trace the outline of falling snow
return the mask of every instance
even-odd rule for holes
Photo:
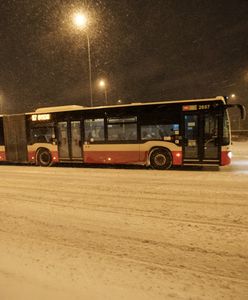
[[[72,26],[72,14],[76,11],[87,11],[90,18],[88,30],[92,53],[92,69],[94,104],[99,105],[104,101],[104,95],[96,86],[97,79],[103,76],[107,78],[109,83],[109,101],[115,104],[118,99],[128,102],[156,101],[170,99],[183,99],[202,98],[236,93],[241,103],[247,103],[248,38],[248,2],[244,0],[235,0],[203,1],[189,0],[184,2],[177,0],[135,1],[97,0],[91,1],[73,0],[65,1],[57,0],[29,1],[3,0],[0,5],[0,38],[1,42],[0,57],[0,92],[4,100],[4,112],[20,112],[31,111],[40,106],[54,106],[66,104],[78,104],[89,105],[88,58],[85,34]]]

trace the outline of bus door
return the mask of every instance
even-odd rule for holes
[[[74,121],[66,122],[68,121],[64,121],[62,122],[58,122],[57,126],[58,134],[58,142],[59,156],[60,160],[67,160],[65,161],[72,160],[82,160],[82,153],[81,132],[81,122],[79,121]]]
[[[65,122],[58,122],[57,126],[58,136],[58,145],[59,159],[62,160],[68,160],[70,159],[69,148],[68,128],[68,122],[64,121]]]
[[[203,161],[207,163],[207,162],[211,163],[212,162],[218,162],[220,158],[220,151],[219,130],[219,115],[215,112],[205,112],[203,115],[203,151],[202,155],[203,157]]]
[[[220,152],[219,129],[219,116],[217,112],[203,111],[192,112],[184,113],[183,116],[184,131],[183,138],[183,151],[184,163],[203,163],[207,163],[211,164],[218,163],[220,159]]]
[[[199,161],[200,157],[199,156],[199,146],[200,142],[199,137],[200,137],[199,132],[199,114],[197,113],[185,113],[183,117],[184,119],[184,127],[183,144],[184,162],[190,162]]]

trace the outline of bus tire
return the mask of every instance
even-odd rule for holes
[[[172,156],[169,150],[158,148],[153,151],[150,156],[150,164],[153,169],[163,170],[168,169],[170,169],[172,165]]]
[[[38,166],[46,167],[51,166],[52,162],[52,156],[49,150],[44,148],[42,148],[38,150],[37,154],[36,158],[37,157],[36,161]]]

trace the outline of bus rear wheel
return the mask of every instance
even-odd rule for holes
[[[163,170],[168,169],[172,166],[172,156],[170,152],[168,150],[164,149],[157,149],[153,151],[150,157],[150,164],[153,169]]]
[[[40,149],[37,154],[37,165],[45,167],[51,166],[52,162],[52,156],[49,150],[45,149]]]

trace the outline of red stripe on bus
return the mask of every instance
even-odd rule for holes
[[[35,162],[36,158],[36,151],[29,151],[28,154],[28,162],[32,163]],[[50,151],[52,156],[52,161],[55,162],[59,162],[58,153],[58,151]]]
[[[148,152],[146,151],[142,152],[136,151],[88,151],[84,153],[84,162],[87,163],[93,163],[114,164],[121,164],[136,163],[141,162],[145,164],[146,160],[147,160]],[[182,165],[182,152],[180,151],[172,151],[173,163],[173,165]]]
[[[173,163],[173,165],[182,165],[182,152],[180,151],[172,151]]]
[[[35,162],[36,152],[34,151],[29,151],[28,154],[28,162]]]
[[[52,154],[52,158],[53,162],[59,162],[58,151],[52,151],[51,154]]]
[[[0,161],[5,161],[6,160],[6,156],[4,151],[0,151]]]
[[[84,153],[84,162],[87,163],[95,163],[112,164],[116,164],[114,163],[121,164],[126,164],[131,163],[140,162],[140,152],[138,151],[88,151]]]

